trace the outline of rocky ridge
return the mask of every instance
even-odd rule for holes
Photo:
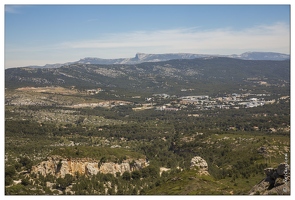
[[[93,159],[85,158],[66,159],[59,156],[49,156],[46,160],[42,162],[37,165],[32,167],[31,173],[39,174],[39,173],[45,176],[50,174],[59,177],[64,178],[66,174],[75,175],[75,173],[83,174],[88,175],[95,175],[98,173],[103,173],[105,174],[110,173],[115,175],[118,171],[121,175],[126,171],[130,172],[136,170],[146,167],[148,164],[145,159],[141,159],[135,160],[129,159],[122,161],[122,163],[107,162],[99,164],[99,161]]]
[[[136,53],[135,57],[129,58],[121,58],[107,59],[92,57],[86,57],[74,62],[61,63],[53,64],[47,64],[44,66],[26,66],[32,68],[58,68],[62,66],[76,63],[83,64],[108,64],[106,65],[115,64],[137,64],[145,62],[155,62],[171,60],[178,59],[187,59],[206,58],[206,59],[214,57],[224,57],[240,59],[245,60],[283,60],[290,59],[290,55],[286,54],[279,53],[273,52],[246,52],[239,55],[235,54],[229,55],[221,55],[203,54],[181,53],[176,53],[156,54]]]

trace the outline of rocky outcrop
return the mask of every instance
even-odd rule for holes
[[[277,168],[268,168],[264,169],[265,174],[267,178],[264,179],[250,190],[249,194],[251,195],[258,194],[263,195],[267,195],[271,194],[271,195],[275,194],[280,195],[290,195],[290,170],[289,166],[285,163],[281,163]]]
[[[170,168],[162,167],[160,167],[160,177],[164,171],[165,172],[172,170]]]
[[[149,166],[145,159],[134,160],[135,162],[131,159],[124,160],[122,163],[107,162],[99,165],[99,161],[92,159],[85,158],[73,159],[67,159],[57,156],[51,156],[46,158],[48,159],[42,162],[35,166],[33,166],[31,171],[32,173],[41,174],[44,176],[51,174],[59,177],[63,177],[67,174],[73,175],[76,173],[88,175],[94,175],[100,172],[105,174],[108,173],[115,174],[118,172],[122,174],[126,171],[131,171],[138,170],[147,166]]]
[[[208,169],[208,165],[206,161],[202,158],[198,156],[196,156],[191,159],[191,164],[190,168],[192,169],[196,169],[196,168],[198,169],[198,173],[201,175],[209,175]]]

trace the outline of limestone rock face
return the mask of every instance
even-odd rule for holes
[[[31,172],[36,174],[40,173],[44,176],[51,174],[63,178],[67,174],[74,175],[78,172],[80,174],[90,175],[94,175],[100,172],[105,174],[108,173],[115,174],[119,171],[122,175],[126,171],[132,172],[130,171],[138,170],[147,166],[149,166],[145,159],[141,159],[135,160],[135,163],[130,167],[131,159],[124,160],[121,164],[117,163],[109,162],[101,164],[99,168],[99,164],[98,166],[99,161],[91,159],[86,158],[72,159],[67,159],[57,156],[51,156],[46,159],[48,160],[42,162],[35,166],[33,166]]]
[[[99,169],[95,166],[98,164],[94,163],[88,163],[86,167],[86,172],[84,172],[90,175],[93,175],[98,173],[99,171]]]
[[[198,168],[199,170],[199,174],[204,175],[209,175],[208,169],[208,165],[206,161],[202,158],[200,156],[196,156],[191,159],[191,164],[190,168]]]
[[[126,171],[131,171],[131,169],[129,163],[124,163],[120,164],[114,163],[105,163],[100,167],[100,171],[103,173],[107,173],[116,174],[114,173],[118,172],[122,173]]]
[[[160,176],[161,176],[163,172],[164,172],[172,170],[170,168],[160,167]]]

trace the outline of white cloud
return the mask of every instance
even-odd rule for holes
[[[269,26],[258,26],[241,30],[234,30],[230,28],[224,29],[201,30],[197,28],[191,29],[157,30],[159,31],[141,31],[126,33],[110,34],[96,40],[90,40],[67,42],[62,43],[58,48],[81,49],[112,49],[116,50],[122,48],[127,50],[128,48],[155,49],[155,52],[149,52],[154,53],[160,52],[164,53],[175,52],[202,53],[207,53],[209,52],[218,54],[241,53],[245,50],[270,51],[276,51],[284,53],[289,53],[290,41],[290,31],[288,25],[281,23],[277,23]]]
[[[23,48],[21,47],[5,46],[6,56],[5,68],[28,65],[31,59],[30,65],[38,64],[43,65],[53,63],[75,61],[81,58],[88,57],[111,58],[122,58],[133,57],[137,52],[148,53],[191,53],[227,55],[232,54],[240,54],[249,51],[264,51],[271,52],[290,53],[290,34],[289,25],[282,23],[278,23],[271,25],[263,25],[245,29],[235,30],[231,28],[204,30],[198,27],[194,28],[185,28],[169,30],[145,31],[141,31],[112,34],[101,36],[97,39],[74,41],[68,41],[61,43],[47,45],[43,44]],[[21,60],[17,65],[17,60]],[[44,58],[46,61],[41,62]],[[53,61],[48,61],[49,58]]]
[[[16,5],[5,5],[5,12],[8,13],[16,14],[20,13],[20,8],[24,6]]]

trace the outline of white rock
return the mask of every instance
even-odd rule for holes
[[[191,164],[190,168],[193,169],[193,168],[197,168],[199,169],[199,173],[205,175],[209,175],[208,170],[208,165],[206,161],[202,158],[200,156],[196,156],[191,159]]]

